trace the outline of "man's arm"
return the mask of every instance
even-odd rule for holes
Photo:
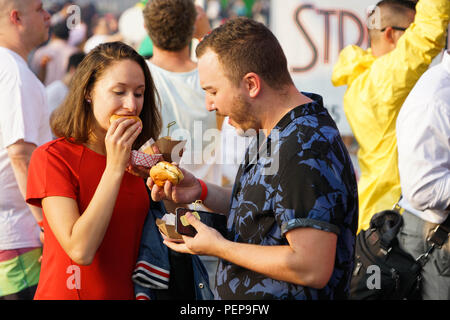
[[[447,102],[433,98],[428,105],[420,101],[409,106],[405,104],[405,107],[412,107],[401,114],[397,122],[398,157],[400,177],[403,197],[415,208],[422,211],[427,209],[432,210],[447,211],[450,207],[450,172],[447,161],[450,157],[448,146],[448,136],[450,132],[449,115],[450,106]],[[406,111],[416,109],[410,112]]]
[[[32,153],[36,149],[36,145],[32,143],[27,143],[22,139],[6,148],[10,159],[11,163],[19,189],[25,202],[27,185],[28,167]],[[37,222],[42,221],[43,217],[41,209],[37,207],[29,205],[29,207],[33,215]]]
[[[450,18],[450,1],[446,0],[420,0],[417,4],[416,9],[416,13],[414,21],[399,40],[395,49],[389,53],[377,59],[372,65],[371,70],[367,75],[371,82],[377,85],[381,92],[389,93],[391,96],[388,101],[396,102],[390,105],[395,106],[395,110],[399,109],[407,96],[417,81],[428,68],[434,58],[441,52],[445,45],[445,38]],[[386,73],[387,72],[392,75],[392,82],[386,81]]]
[[[189,223],[195,227],[198,232],[194,238],[183,236],[185,243],[179,244],[168,241],[163,241],[167,246],[175,251],[195,254],[215,256],[271,278],[313,288],[323,288],[328,282],[333,272],[336,252],[337,235],[333,233],[310,228],[297,228],[285,233],[289,244],[284,246],[265,246],[233,242],[224,238],[215,230],[198,221],[193,215],[187,214]]]

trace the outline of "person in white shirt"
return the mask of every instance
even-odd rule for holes
[[[32,299],[39,278],[40,264],[38,260],[42,253],[38,222],[42,221],[42,210],[28,207],[25,202],[28,166],[31,155],[35,148],[51,139],[51,132],[48,118],[49,114],[43,85],[29,68],[26,62],[27,57],[33,49],[47,40],[50,23],[50,15],[45,11],[41,0],[0,0],[0,300],[17,299]]]
[[[154,0],[148,2],[143,11],[145,26],[153,43],[153,55],[148,64],[151,73],[161,101],[161,112],[163,123],[162,136],[167,135],[167,125],[172,122],[177,122],[170,130],[170,135],[175,139],[184,137],[188,140],[182,157],[179,166],[193,173],[199,178],[215,184],[222,185],[223,181],[222,172],[222,166],[224,158],[221,153],[221,142],[224,138],[219,129],[222,127],[223,119],[208,111],[205,102],[205,93],[200,84],[199,75],[196,62],[191,59],[189,46],[193,38],[199,40],[211,30],[209,22],[205,12],[191,0]],[[217,263],[217,258],[202,256],[202,260],[208,270],[212,287],[214,281]],[[227,170],[235,173],[240,163],[228,163]],[[171,203],[165,202],[167,208],[171,213],[176,206]],[[237,135],[234,129],[227,136],[228,141]],[[226,179],[226,184],[233,184],[235,176]],[[228,154],[233,153],[239,154],[238,149],[228,150]]]
[[[46,90],[47,100],[50,112],[51,113],[58,107],[59,107],[64,100],[68,93],[69,89],[69,85],[73,77],[78,66],[86,55],[82,52],[78,52],[71,55],[68,62],[67,71],[62,80],[57,80],[46,86]]]
[[[69,34],[69,30],[66,24],[66,21],[62,21],[52,27],[51,36],[49,43],[37,49],[33,56],[31,63],[31,67],[41,81],[47,86],[53,82],[58,80],[62,80],[66,72],[68,64],[68,60],[70,56],[79,50],[78,48],[73,46],[68,43]]]
[[[431,247],[427,239],[432,231],[447,218],[450,213],[450,50],[444,53],[442,62],[438,65],[431,68],[421,77],[405,101],[397,119],[396,126],[398,145],[398,157],[402,196],[398,206],[404,209],[403,215],[404,225],[398,236],[402,248],[416,258],[423,254]],[[429,299],[450,300],[450,244],[447,237],[445,244],[440,248],[434,249],[430,255],[422,270],[423,284],[423,299]]]
[[[203,152],[210,144],[215,148],[220,141],[208,141],[203,137],[207,129],[218,129],[217,120],[215,114],[208,112],[205,106],[205,94],[200,85],[197,64],[191,59],[189,46],[193,37],[200,39],[211,29],[205,13],[190,0],[174,0],[166,1],[158,0],[148,2],[143,12],[145,25],[154,46],[152,59],[148,60],[148,65],[155,83],[161,102],[161,112],[163,123],[162,135],[167,135],[167,125],[175,120],[176,124],[170,128],[170,135],[175,139],[183,138],[187,140],[184,153],[180,161],[180,166],[194,173],[201,179],[220,184],[221,180],[220,170],[218,166],[212,165],[215,161],[213,153]]]
[[[97,17],[93,24],[93,35],[88,39],[86,41],[83,47],[84,52],[87,54],[98,45],[104,43],[117,41],[121,41],[124,39],[120,33],[111,34],[111,30],[110,30],[106,19],[103,15],[99,17]]]

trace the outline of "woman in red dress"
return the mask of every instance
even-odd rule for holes
[[[45,237],[41,273],[35,299],[135,299],[131,277],[138,253],[142,229],[150,204],[144,180],[127,171],[131,150],[137,148],[150,138],[158,139],[161,127],[161,119],[156,103],[156,93],[151,75],[143,58],[130,47],[120,42],[100,44],[87,55],[80,65],[72,81],[69,93],[65,101],[52,115],[51,124],[54,134],[59,138],[40,147],[34,152],[30,163],[27,192],[27,203],[43,208]],[[139,116],[142,122],[123,117],[109,123],[112,115]]]

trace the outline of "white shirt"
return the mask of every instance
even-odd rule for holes
[[[27,142],[32,143],[38,146],[52,139],[49,124],[49,114],[43,84],[39,81],[21,56],[8,49],[0,47],[0,250],[5,250],[30,247],[37,247],[41,246],[39,238],[39,228],[20,191],[7,153],[7,147],[22,139]]]
[[[87,54],[92,50],[99,45],[103,43],[108,42],[109,36],[107,35],[93,35],[86,41],[83,48],[85,54],[86,53]]]
[[[221,149],[222,173],[228,184],[232,186],[235,181],[236,175],[240,165],[244,162],[245,158],[245,152],[252,140],[252,137],[239,136],[236,130],[233,126],[228,123],[229,117],[227,116],[224,120],[222,125],[221,134]]]
[[[52,112],[61,105],[67,95],[69,90],[67,86],[65,85],[63,81],[59,80],[56,80],[49,85],[45,88],[46,92],[47,100],[49,108],[50,113]]]
[[[67,71],[68,64],[70,56],[79,51],[79,48],[69,45],[65,40],[57,39],[53,39],[46,45],[37,49],[33,57],[31,64],[33,70],[37,73],[40,69],[40,62],[44,56],[49,56],[50,60],[46,67],[46,74],[44,84],[47,86],[53,82],[57,80],[62,80]]]
[[[220,132],[217,128],[217,123],[215,113],[207,111],[205,103],[205,94],[200,85],[198,69],[188,72],[171,72],[161,68],[148,61],[147,62],[161,101],[162,131],[160,136],[167,136],[167,126],[170,122],[175,121],[175,125],[171,127],[169,135],[174,139],[182,139],[187,141],[183,155],[180,161],[180,166],[186,169],[192,173],[198,178],[221,185],[221,167],[216,164],[218,161],[216,155],[215,149],[220,147]]]
[[[403,198],[400,205],[424,220],[434,223],[442,223],[450,212],[446,210],[450,204],[450,54],[446,52],[441,63],[428,70],[419,80],[405,101],[397,119],[396,126],[398,144],[399,168],[402,192]]]

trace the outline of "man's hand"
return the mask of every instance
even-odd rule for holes
[[[154,183],[150,176],[148,179],[147,184],[151,191],[151,194],[153,201],[157,201],[166,200],[172,201],[176,203],[185,204],[191,203],[199,199],[202,191],[202,188],[196,177],[189,172],[181,168],[180,169],[184,175],[184,179],[178,184],[174,186],[167,180],[163,188],[161,188]]]
[[[209,227],[200,221],[193,215],[189,211],[185,216],[189,223],[197,230],[197,234],[193,237],[183,236],[184,243],[176,243],[169,240],[164,240],[164,244],[173,250],[178,252],[185,253],[204,255],[216,256],[219,250],[224,246],[221,244],[227,241],[218,231],[213,228]]]

